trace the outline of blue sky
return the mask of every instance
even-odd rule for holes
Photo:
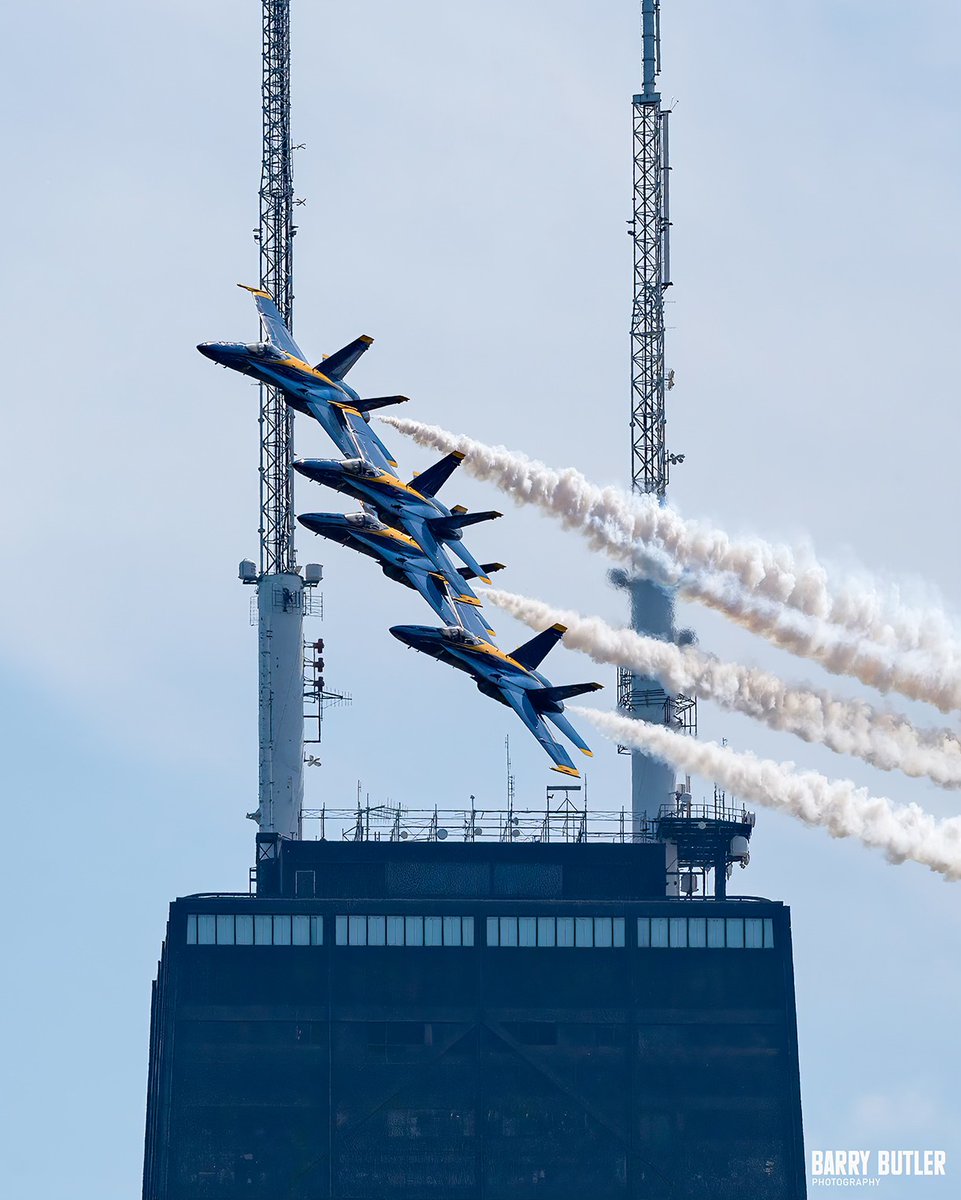
[[[6,582],[0,644],[11,842],[4,1035],[13,1103],[0,1126],[6,1177],[17,1196],[127,1198],[139,1187],[149,988],[170,897],[194,890],[245,889],[256,800],[255,640],[235,563],[256,554],[257,392],[196,354],[197,341],[255,335],[254,308],[234,283],[254,281],[259,157],[259,4],[222,0],[83,6],[47,0],[9,16],[11,56],[4,80],[10,182],[2,197],[7,246]],[[864,566],[959,608],[961,578],[956,552],[958,389],[961,8],[946,1],[820,0],[801,6],[730,0],[665,0],[663,95],[676,106],[672,127],[673,270],[667,359],[678,375],[669,413],[671,448],[687,454],[671,488],[679,508],[737,532],[811,541],[839,567]],[[509,444],[609,483],[628,478],[630,99],[639,75],[636,0],[488,2],[293,4],[298,195],[296,334],[315,358],[366,332],[377,342],[355,374],[364,393],[411,395],[410,415]],[[960,990],[958,892],[916,866],[890,867],[876,854],[761,811],[743,892],[780,897],[793,906],[806,1135],[809,1146],[922,1146],[961,1152],[955,1000]],[[503,737],[510,731],[519,799],[540,805],[549,776],[538,747],[467,683],[394,643],[387,626],[426,618],[418,597],[388,586],[370,564],[302,536],[300,559],[323,561],[328,680],[355,700],[328,718],[322,768],[309,771],[308,803],[348,806],[359,779],[372,798],[418,805],[500,802],[504,792]],[[544,518],[507,504],[505,519],[474,536],[477,553],[509,563],[501,584],[620,620],[623,599],[606,585],[606,565]],[[701,734],[857,781],[945,816],[958,811],[952,795],[796,742],[702,704]],[[818,682],[818,671],[691,607],[682,614],[709,650]],[[626,760],[599,743],[589,785],[597,808],[627,804]],[[599,677],[597,667],[562,650],[550,662],[557,681]],[[472,507],[502,504],[493,490],[463,478],[449,496]],[[321,431],[298,419],[298,452],[328,453]],[[428,459],[394,437],[399,459],[413,471]],[[298,483],[298,508],[322,507],[308,483]],[[498,613],[504,643],[526,636]],[[918,1194],[890,1182],[886,1197]]]

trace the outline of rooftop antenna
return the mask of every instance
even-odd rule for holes
[[[303,646],[304,583],[296,565],[292,487],[293,417],[280,390],[260,385],[260,559],[257,579],[259,679],[259,808],[253,816],[262,833],[300,839],[304,784],[304,683]],[[262,82],[263,154],[258,227],[254,234],[260,250],[260,286],[273,297],[288,326],[292,329],[294,205],[290,127],[290,0],[262,0]]]
[[[664,294],[670,286],[668,111],[662,108],[656,81],[661,69],[660,30],[660,0],[641,0],[642,40],[642,91],[633,97],[633,217],[628,223],[633,243],[633,305],[631,325],[631,475],[633,492],[656,496],[662,504],[666,499],[670,466],[683,460],[683,455],[669,454],[666,441],[665,391],[674,384],[665,371]],[[637,718],[694,733],[696,729],[696,701],[691,698],[669,695],[657,680],[620,668],[618,675],[618,708]],[[673,595],[650,581],[620,577],[630,594],[633,630],[671,642],[677,641]],[[669,802],[675,791],[675,774],[670,767],[639,750],[631,750],[632,820],[637,833],[647,809]]]

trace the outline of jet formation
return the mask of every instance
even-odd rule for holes
[[[480,563],[463,542],[463,529],[501,517],[497,511],[470,513],[461,505],[449,508],[436,496],[462,462],[463,454],[451,453],[405,483],[399,474],[397,461],[369,424],[371,411],[408,401],[403,395],[363,399],[344,379],[373,342],[365,335],[312,366],[293,338],[270,294],[249,286],[261,319],[263,341],[254,343],[204,342],[196,348],[210,360],[280,390],[290,407],[317,420],[344,458],[340,459],[303,459],[292,464],[301,475],[361,503],[362,511],[348,514],[318,512],[297,516],[308,530],[375,560],[387,578],[418,591],[444,626],[394,626],[389,632],[402,643],[470,675],[481,692],[512,709],[548,754],[555,770],[574,777],[580,775],[565,747],[554,735],[551,725],[587,756],[592,752],[564,714],[564,700],[601,688],[597,682],[556,687],[537,669],[566,630],[557,624],[507,654],[499,648],[470,581],[489,584],[491,573],[504,569],[501,563]]]

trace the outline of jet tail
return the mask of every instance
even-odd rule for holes
[[[502,513],[495,511],[487,511],[475,513],[469,513],[453,510],[450,517],[429,518],[426,523],[438,538],[443,538],[450,535],[463,528],[490,520],[502,517]],[[415,480],[420,491],[420,476]]]
[[[604,685],[594,682],[589,683],[546,687],[531,694],[532,701],[538,709],[544,709],[556,704],[562,704],[565,700],[602,689]],[[545,714],[552,717],[552,713]]]
[[[353,407],[364,414],[386,407],[402,403],[409,402],[409,398],[405,396],[388,396],[365,399],[353,403]],[[324,369],[324,365],[322,364],[320,370]],[[325,369],[324,374],[329,373]]]
[[[480,576],[469,567],[462,567],[456,568],[459,575],[466,581],[476,578],[486,577],[498,571],[505,569],[505,564],[496,563],[490,563],[480,564],[481,568]]]
[[[325,357],[315,368],[331,379],[339,381],[343,379],[373,342],[373,338],[363,335],[331,355]]]
[[[465,456],[459,452],[452,452],[411,479],[409,486],[414,487],[423,496],[433,497],[447,481],[455,470],[460,464]]]
[[[509,656],[529,670],[536,670],[547,655],[561,639],[563,635],[567,630],[565,625],[556,624],[547,630],[539,634],[513,651]]]

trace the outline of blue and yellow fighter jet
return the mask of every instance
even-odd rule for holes
[[[373,338],[362,336],[312,367],[294,340],[273,300],[267,292],[238,284],[253,294],[267,340],[251,344],[223,342],[202,343],[196,347],[205,356],[225,367],[251,376],[263,383],[281,389],[291,407],[315,417],[344,456],[366,459],[388,470],[397,465],[389,451],[369,425],[369,412],[406,401],[406,396],[390,396],[363,400],[343,379],[372,343]]]
[[[508,655],[489,642],[461,628],[454,627],[396,626],[389,629],[392,635],[410,647],[429,655],[471,675],[480,691],[513,709],[552,759],[555,770],[570,776],[580,776],[566,750],[553,736],[544,719],[551,722],[583,753],[590,756],[591,751],[563,713],[565,699],[598,690],[604,685],[592,683],[556,687],[536,669],[566,631],[563,625],[554,625]]]
[[[298,522],[313,532],[374,559],[388,578],[418,591],[446,625],[459,626],[483,638],[494,635],[480,609],[480,602],[466,583],[475,575],[469,568],[454,568],[451,563],[449,575],[442,574],[414,540],[407,535],[386,525],[369,512],[347,514],[329,513],[312,513],[298,516]],[[483,564],[482,570],[488,574],[504,568],[500,563]],[[451,579],[459,580],[461,586],[452,588]]]
[[[463,459],[464,455],[454,451],[406,483],[394,474],[359,458],[345,460],[306,459],[293,462],[294,469],[306,477],[352,497],[374,511],[381,520],[405,533],[415,541],[440,572],[456,587],[457,581],[451,574],[453,569],[442,548],[445,544],[483,583],[491,583],[488,575],[461,541],[464,527],[500,517],[502,513],[491,511],[468,514],[461,506],[449,509],[436,498],[436,494]]]

